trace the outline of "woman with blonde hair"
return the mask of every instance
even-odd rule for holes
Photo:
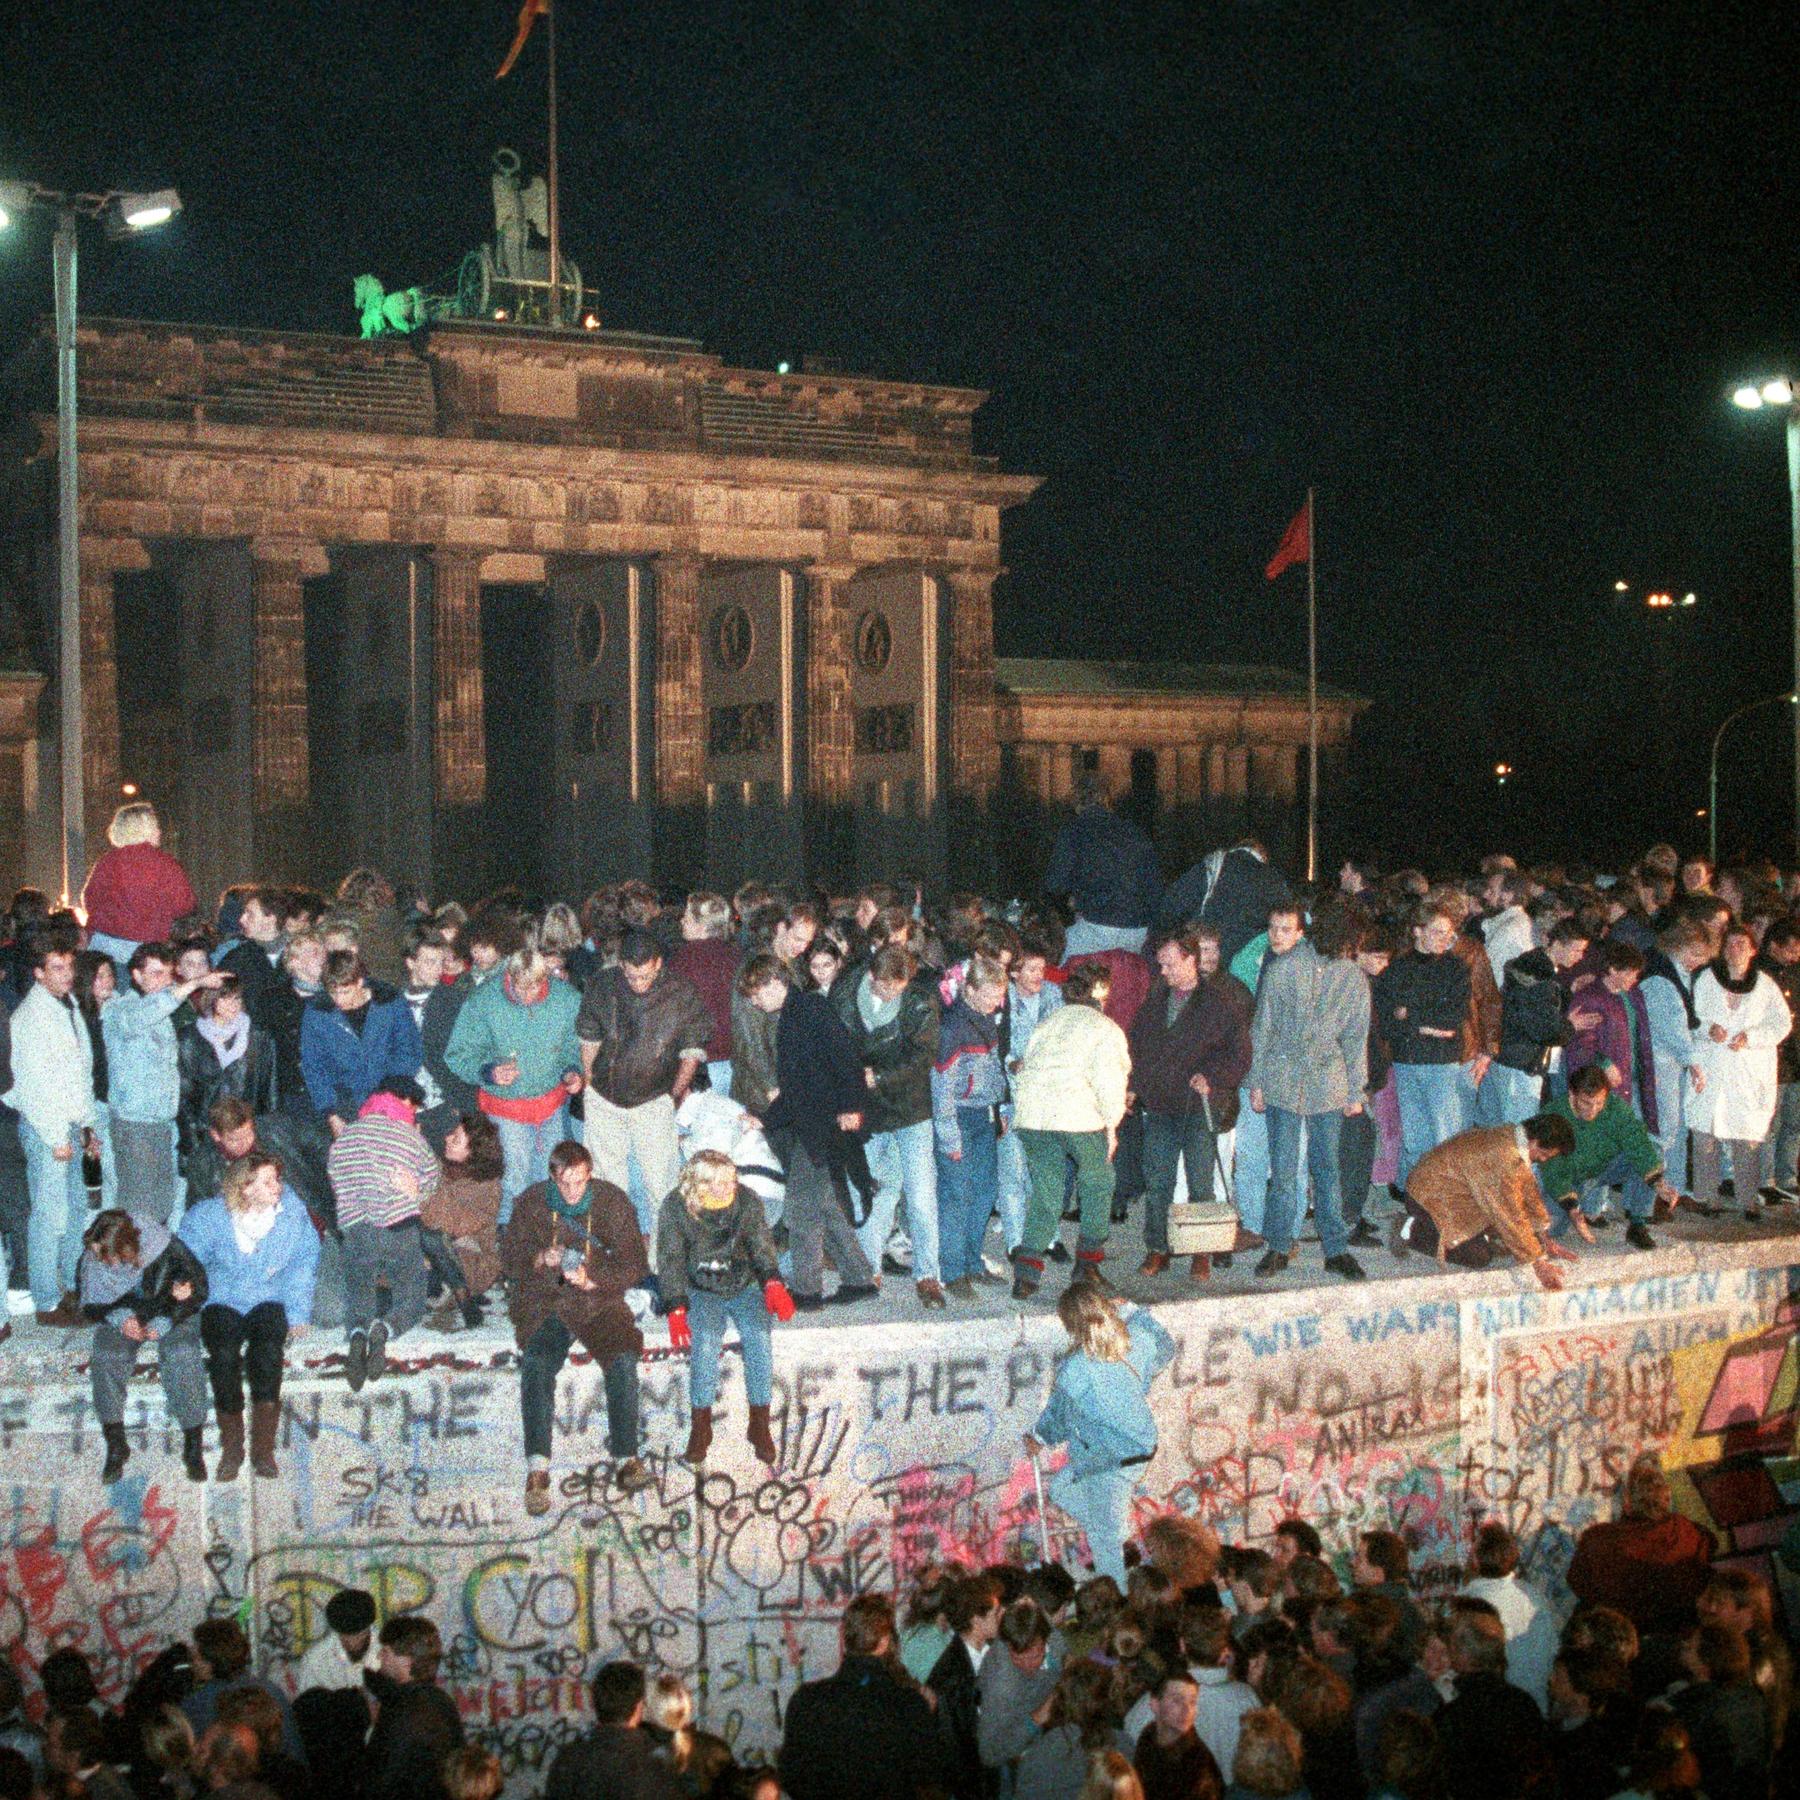
[[[1068,1460],[1051,1480],[1050,1495],[1085,1531],[1095,1570],[1123,1585],[1126,1579],[1123,1550],[1139,1473],[1155,1456],[1158,1432],[1145,1395],[1153,1377],[1175,1357],[1176,1343],[1146,1308],[1132,1307],[1126,1315],[1098,1276],[1072,1282],[1058,1301],[1058,1316],[1072,1344],[1058,1368],[1047,1405],[1024,1443],[1033,1459],[1048,1445],[1068,1443]]]
[[[678,1675],[664,1671],[649,1678],[646,1687],[641,1729],[655,1747],[657,1754],[678,1777],[684,1790],[697,1796],[710,1793],[723,1772],[734,1764],[729,1747],[723,1740],[694,1726],[695,1706],[690,1690]]]
[[[785,1322],[794,1316],[794,1302],[781,1278],[776,1250],[761,1199],[739,1182],[736,1166],[722,1151],[701,1150],[683,1168],[677,1189],[663,1201],[657,1231],[658,1278],[668,1314],[670,1348],[690,1352],[691,1431],[683,1459],[698,1466],[710,1446],[723,1330],[728,1319],[737,1325],[742,1345],[748,1413],[747,1439],[761,1461],[773,1467],[778,1457],[769,1426],[773,1378],[770,1315]]]
[[[113,957],[122,979],[127,962],[140,943],[165,941],[173,937],[176,921],[195,911],[198,902],[181,862],[161,848],[161,825],[154,807],[141,800],[118,808],[108,829],[109,848],[98,857],[83,889],[82,906],[87,925],[89,947]]]
[[[448,1800],[497,1800],[504,1786],[504,1772],[498,1756],[491,1749],[475,1744],[464,1744],[446,1755],[442,1769],[442,1788]]]
[[[1238,1744],[1226,1800],[1306,1800],[1307,1791],[1302,1781],[1303,1747],[1300,1732],[1273,1706],[1254,1709],[1244,1714],[1240,1722]]]
[[[214,1477],[223,1483],[236,1479],[246,1452],[245,1383],[247,1376],[251,1399],[250,1452],[254,1475],[273,1479],[279,1472],[275,1454],[285,1344],[308,1328],[321,1243],[304,1205],[284,1182],[281,1162],[261,1151],[254,1150],[224,1168],[222,1196],[193,1206],[182,1219],[179,1234],[207,1274],[207,1302],[199,1317],[222,1452]]]
[[[148,1791],[160,1800],[191,1800],[197,1791],[196,1738],[192,1725],[178,1706],[164,1703],[143,1719],[140,1735],[144,1758],[149,1767],[151,1783]]]

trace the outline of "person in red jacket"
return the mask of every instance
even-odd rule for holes
[[[161,848],[161,825],[153,805],[137,802],[118,808],[108,829],[109,848],[95,861],[82,894],[90,947],[111,956],[122,971],[140,943],[172,940],[176,921],[196,910],[197,901],[181,862]]]

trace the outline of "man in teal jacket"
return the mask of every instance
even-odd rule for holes
[[[1647,1225],[1657,1198],[1672,1207],[1679,1196],[1665,1178],[1662,1151],[1630,1104],[1615,1093],[1602,1067],[1594,1063],[1571,1076],[1569,1094],[1544,1110],[1570,1120],[1577,1140],[1573,1151],[1537,1166],[1545,1201],[1562,1206],[1568,1219],[1552,1235],[1563,1236],[1571,1226],[1586,1242],[1593,1242],[1595,1224],[1604,1222],[1607,1187],[1622,1186],[1628,1221],[1626,1240],[1636,1250],[1656,1248]]]

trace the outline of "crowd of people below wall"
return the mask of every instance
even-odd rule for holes
[[[696,1726],[709,1672],[605,1661],[590,1678],[591,1723],[560,1721],[539,1764],[514,1771],[513,1793],[553,1800],[1407,1800],[1766,1800],[1800,1791],[1791,1713],[1795,1663],[1765,1576],[1743,1565],[1714,1567],[1712,1537],[1672,1509],[1669,1482],[1653,1453],[1634,1460],[1619,1495],[1619,1517],[1587,1527],[1566,1570],[1567,1614],[1521,1573],[1518,1541],[1497,1521],[1476,1527],[1460,1582],[1434,1566],[1429,1594],[1415,1583],[1408,1540],[1392,1529],[1365,1529],[1334,1563],[1311,1522],[1285,1518],[1264,1547],[1228,1546],[1203,1522],[1169,1513],[1144,1523],[1124,1577],[1076,1578],[1058,1564],[932,1562],[914,1571],[902,1600],[871,1591],[844,1609],[839,1666],[787,1695],[772,1765],[738,1758],[725,1740]],[[0,1800],[311,1800],[495,1800],[504,1765],[442,1683],[444,1652],[436,1625],[414,1612],[380,1619],[371,1593],[346,1586],[327,1601],[322,1635],[294,1663],[255,1673],[250,1642],[236,1618],[209,1618],[140,1668],[118,1708],[103,1708],[82,1652],[64,1646],[32,1670],[18,1645],[0,1664]]]

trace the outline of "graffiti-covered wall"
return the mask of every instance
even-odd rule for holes
[[[949,1552],[978,1560],[1039,1555],[1039,1512],[1020,1440],[1040,1408],[1062,1339],[1052,1316],[777,1330],[779,1472],[762,1470],[742,1443],[742,1388],[729,1356],[714,1458],[698,1477],[674,1457],[685,1437],[686,1361],[662,1356],[643,1365],[644,1425],[656,1485],[627,1500],[612,1485],[597,1372],[572,1366],[558,1391],[556,1504],[546,1519],[525,1518],[515,1370],[497,1338],[351,1394],[335,1373],[297,1370],[286,1392],[281,1479],[196,1488],[184,1482],[154,1382],[134,1387],[129,1420],[136,1452],[122,1483],[99,1487],[99,1438],[76,1363],[0,1362],[0,1646],[19,1659],[71,1642],[91,1652],[111,1697],[159,1645],[209,1612],[244,1615],[266,1670],[280,1680],[324,1629],[324,1603],[342,1582],[372,1588],[385,1614],[419,1608],[438,1621],[450,1651],[447,1678],[471,1730],[496,1747],[525,1795],[558,1745],[584,1728],[584,1678],[619,1654],[679,1670],[696,1685],[706,1722],[746,1751],[773,1749],[794,1684],[836,1666],[836,1615],[854,1593],[895,1589],[923,1559]],[[1443,1276],[1282,1295],[1172,1303],[1162,1314],[1181,1351],[1153,1393],[1162,1435],[1141,1504],[1205,1517],[1229,1541],[1265,1542],[1284,1516],[1311,1518],[1341,1557],[1361,1528],[1390,1524],[1410,1533],[1425,1586],[1448,1585],[1472,1522],[1496,1515],[1520,1533],[1530,1574],[1557,1591],[1579,1528],[1609,1513],[1626,1463],[1645,1444],[1662,1449],[1682,1508],[1717,1531],[1721,1555],[1770,1569],[1794,1503],[1796,1270],[1765,1244],[1718,1252],[1703,1270],[1684,1249],[1589,1264],[1590,1284],[1556,1296],[1526,1291],[1517,1275]],[[1051,1553],[1072,1548],[1053,1517]]]

